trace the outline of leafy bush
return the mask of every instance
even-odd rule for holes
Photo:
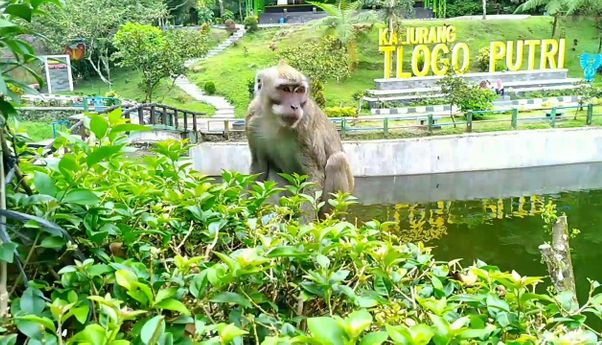
[[[446,11],[446,16],[450,18],[462,16],[477,15],[482,13],[482,8],[480,2],[466,1],[457,0],[452,3],[447,2]],[[511,11],[507,13],[512,13]]]
[[[209,50],[208,36],[209,32],[205,31],[207,29],[194,30],[196,29],[177,29],[168,31],[166,35],[170,49],[174,50],[179,56],[185,60],[205,56]]]
[[[210,81],[209,81],[205,83],[203,87],[204,90],[207,95],[211,95],[215,94],[216,90],[216,87],[214,83]]]
[[[319,107],[324,107],[326,104],[326,100],[324,94],[324,87],[321,81],[317,79],[311,81],[311,94],[313,99]]]
[[[145,93],[145,102],[151,102],[154,91],[161,81],[166,78],[178,76],[184,72],[183,61],[183,57],[178,47],[171,44],[162,30],[154,26],[134,23],[127,23],[119,28],[114,37],[113,43],[117,51],[112,57],[118,59],[120,66],[133,68],[139,71],[142,76],[141,86]]]
[[[25,285],[18,274],[11,275],[8,287],[14,287],[10,318],[0,320],[0,341],[5,344],[25,343],[78,344],[379,344],[426,344],[493,343],[523,344],[542,343],[558,344],[565,339],[592,345],[599,339],[584,322],[602,316],[602,297],[595,281],[587,301],[579,307],[568,293],[540,294],[534,291],[541,279],[502,271],[479,260],[465,268],[457,261],[437,261],[422,244],[403,244],[387,223],[375,221],[357,225],[341,219],[354,199],[340,194],[334,201],[335,214],[323,222],[299,223],[301,209],[317,210],[319,206],[304,177],[284,175],[290,184],[276,206],[265,202],[281,190],[272,182],[255,183],[255,177],[225,171],[219,183],[192,170],[189,163],[180,159],[189,149],[185,141],[162,141],[152,148],[154,154],[142,158],[126,154],[126,131],[142,130],[141,126],[126,123],[119,110],[107,115],[91,115],[85,127],[96,135],[96,140],[85,141],[70,135],[61,136],[56,145],[68,152],[51,165],[33,165],[38,156],[22,155],[26,183],[35,192],[32,196],[9,185],[8,196],[10,244],[1,246],[0,259],[17,272],[16,260],[23,260],[24,274],[37,277]]]
[[[324,111],[328,117],[355,117],[358,115],[357,110],[355,107],[328,107],[324,109]]]
[[[203,24],[208,23],[213,23],[214,19],[214,12],[209,7],[201,6],[197,8],[197,10],[198,22]]]
[[[226,8],[222,16],[221,17],[221,21],[224,23],[229,20],[233,21],[235,19],[235,15],[234,14],[231,10],[227,9]]]
[[[244,21],[245,29],[250,32],[253,32],[257,30],[258,28],[259,21],[257,16],[251,15],[250,15],[246,17]]]
[[[328,36],[321,39],[318,44],[306,44],[285,48],[279,51],[279,55],[282,59],[286,60],[288,64],[298,69],[311,79],[316,79],[321,81],[325,81],[329,79],[334,79],[338,80],[346,78],[350,75],[350,67],[348,63],[348,55],[345,48],[341,46],[337,39],[331,36]]]
[[[477,57],[476,56],[477,65],[480,71],[484,72],[489,70],[490,54],[490,49],[488,48],[482,48],[480,49],[479,49]]]
[[[487,89],[482,89],[478,86],[469,84],[462,78],[452,74],[449,74],[437,82],[451,107],[458,106],[462,112],[466,113],[470,111],[481,111],[490,110],[493,106],[493,101],[497,98],[497,94],[491,90]],[[484,118],[482,114],[473,114],[473,119],[476,120]]]

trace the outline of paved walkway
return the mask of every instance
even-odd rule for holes
[[[197,85],[192,82],[184,75],[176,79],[175,84],[194,99],[211,105],[216,108],[216,112],[211,119],[219,121],[213,121],[206,119],[197,119],[197,129],[204,131],[224,131],[224,123],[219,119],[233,119],[235,114],[234,107],[228,100],[221,96],[214,96],[206,95]],[[189,68],[203,61],[208,58],[218,55],[234,43],[243,37],[246,31],[243,25],[237,25],[237,31],[230,37],[215,48],[209,51],[205,57],[192,59],[185,62],[185,66]]]

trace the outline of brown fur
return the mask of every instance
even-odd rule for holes
[[[277,79],[285,79],[289,82],[307,85],[307,79],[298,71],[281,61],[278,66],[258,72],[260,87],[249,106],[246,121],[246,132],[252,157],[251,174],[262,174],[259,179],[274,178],[275,173],[295,173],[308,175],[311,181],[316,183],[323,192],[322,197],[325,201],[331,197],[330,193],[343,192],[352,193],[354,188],[354,179],[341,143],[340,137],[335,127],[314,101],[308,96],[302,110],[303,115],[295,127],[287,127],[278,122],[278,114],[273,114],[272,102],[268,96],[276,95],[275,91]],[[328,202],[320,212],[321,216],[330,209]]]

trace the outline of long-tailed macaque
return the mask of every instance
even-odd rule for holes
[[[322,191],[322,199],[326,202],[319,214],[322,218],[330,209],[328,199],[332,197],[330,193],[343,192],[352,193],[354,188],[354,178],[346,156],[343,151],[340,138],[336,129],[319,107],[309,96],[309,84],[307,78],[301,73],[282,61],[276,66],[262,70],[257,73],[254,98],[249,106],[246,122],[246,132],[252,159],[250,170],[251,174],[260,174],[259,180],[271,179],[281,181],[276,174],[281,173],[307,175]]]

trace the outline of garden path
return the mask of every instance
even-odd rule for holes
[[[234,106],[228,100],[221,96],[216,96],[206,95],[197,85],[191,82],[184,74],[176,79],[175,84],[194,99],[211,105],[217,109],[212,119],[229,119],[234,118]],[[186,61],[184,65],[188,68],[206,59],[217,55],[242,38],[246,32],[245,28],[241,25],[237,25],[237,31],[230,37],[215,48],[209,51],[205,57],[192,59]],[[208,119],[199,119],[197,123],[198,130],[209,130],[209,126]],[[211,130],[223,131],[223,122],[211,123]]]

